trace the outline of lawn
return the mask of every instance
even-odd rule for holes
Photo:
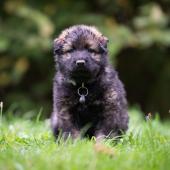
[[[73,141],[69,140],[65,142],[60,141],[60,144],[55,143],[49,125],[49,120],[42,121],[36,120],[28,120],[25,118],[18,118],[13,116],[7,119],[3,118],[0,119],[0,170],[73,170],[148,170],[170,170],[170,122],[161,123],[158,117],[147,121],[144,120],[137,110],[130,110],[130,126],[126,135],[117,143],[113,140],[105,140],[99,144],[95,144],[95,141],[86,139]]]

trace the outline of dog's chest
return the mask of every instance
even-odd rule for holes
[[[97,121],[102,120],[103,113],[104,109],[104,95],[105,91],[98,85],[100,84],[86,85],[85,83],[85,86],[88,90],[88,94],[84,96],[85,98],[85,102],[83,103],[80,102],[81,95],[79,95],[78,90],[81,86],[71,86],[73,87],[67,86],[69,87],[64,90],[64,99],[67,99],[64,105],[66,104],[67,105],[68,113],[70,116],[73,122],[79,126],[80,127],[82,127],[89,123],[95,124]]]
[[[85,97],[85,103],[83,103],[83,104],[79,102],[79,96],[76,96],[74,100],[76,100],[77,101],[75,105],[73,105],[70,109],[70,113],[72,117],[73,122],[77,124],[77,126],[81,127],[85,126],[85,125],[90,123],[91,124],[95,124],[100,120],[102,119],[104,107],[103,102],[103,98],[101,93],[89,93],[88,96]]]

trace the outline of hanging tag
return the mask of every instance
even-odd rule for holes
[[[85,96],[89,95],[88,94],[88,90],[84,85],[84,83],[82,83],[82,86],[78,88],[77,92],[80,97],[79,100],[80,103],[83,104],[85,103]]]
[[[85,104],[85,96],[83,95],[81,95],[79,101],[79,102],[83,104],[84,102]]]

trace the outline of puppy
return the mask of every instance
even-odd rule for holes
[[[101,34],[95,27],[83,25],[76,25],[64,30],[54,41],[54,55],[56,66],[56,73],[54,78],[53,91],[53,110],[51,118],[51,123],[54,134],[57,138],[60,132],[66,139],[69,135],[74,138],[87,136],[91,138],[93,136],[99,139],[107,137],[115,137],[120,135],[128,129],[128,120],[127,103],[125,91],[121,81],[120,81],[116,72],[108,63],[108,52],[107,47],[108,39]]]

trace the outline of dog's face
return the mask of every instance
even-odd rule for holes
[[[64,30],[61,34],[54,42],[54,51],[55,57],[57,64],[58,69],[68,78],[72,79],[76,81],[87,81],[93,79],[94,79],[101,73],[99,72],[103,70],[107,63],[107,38],[104,37],[100,32],[95,29],[97,28],[81,25],[77,26],[74,26],[68,29]]]

